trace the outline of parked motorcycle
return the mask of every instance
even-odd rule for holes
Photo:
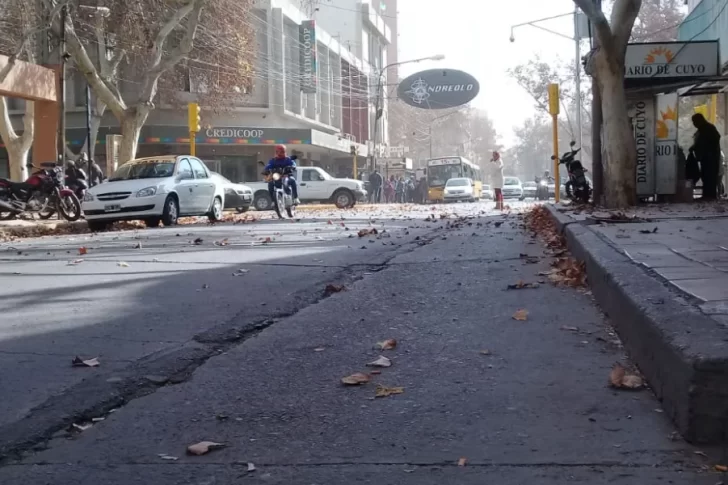
[[[587,171],[583,166],[580,160],[575,159],[576,155],[581,149],[575,149],[576,141],[570,143],[571,150],[563,154],[558,162],[566,167],[568,174],[568,180],[565,185],[566,196],[574,202],[588,203],[591,195],[592,190],[585,175]],[[555,156],[551,156],[552,160],[555,160]]]
[[[0,178],[0,220],[7,220],[12,219],[23,213],[36,213],[44,218],[48,218],[55,212],[59,213],[63,218],[69,221],[77,221],[81,216],[81,205],[79,200],[72,190],[63,185],[63,169],[50,163],[34,173],[24,182],[20,183]]]
[[[274,195],[273,200],[274,208],[279,218],[283,219],[283,210],[284,208],[289,218],[294,218],[296,209],[294,202],[292,191],[288,183],[289,178],[294,171],[294,167],[285,167],[263,172],[266,182],[274,181]],[[264,165],[262,161],[258,163]],[[295,160],[292,156],[291,158]]]
[[[87,178],[85,172],[81,169],[74,167],[74,171],[67,168],[65,176],[65,184],[67,188],[72,190],[80,202],[84,199],[88,187]],[[49,219],[56,214],[55,206],[48,206],[45,210],[39,211],[38,214],[41,219]]]

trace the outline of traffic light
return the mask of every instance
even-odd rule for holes
[[[201,121],[199,104],[195,103],[188,103],[188,126],[190,132],[196,133],[201,131],[200,126]]]

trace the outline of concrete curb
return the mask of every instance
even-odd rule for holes
[[[728,343],[725,329],[688,302],[681,293],[648,274],[646,270],[603,239],[595,232],[564,215],[551,205],[546,206],[558,228],[566,239],[569,249],[576,258],[585,262],[592,292],[620,336],[630,356],[640,369],[683,437],[691,443],[711,444],[728,442]]]

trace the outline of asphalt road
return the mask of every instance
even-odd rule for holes
[[[197,226],[28,241],[3,248],[0,338],[0,420],[0,450],[7,457],[0,471],[0,484],[229,484],[245,482],[273,484],[374,483],[382,484],[505,483],[715,484],[720,478],[702,468],[714,464],[677,439],[651,393],[614,391],[606,386],[610,367],[622,357],[618,343],[587,293],[544,285],[536,289],[507,291],[505,286],[520,279],[532,281],[548,266],[548,257],[527,265],[520,254],[542,256],[542,247],[524,234],[517,217],[489,213],[490,203],[342,213],[311,212],[295,223],[264,221],[241,225]],[[341,377],[361,371],[381,354],[394,363],[361,388],[343,387]],[[186,446],[204,439],[228,446],[204,456],[185,456]],[[375,400],[375,384],[404,388],[401,394]],[[97,368],[72,368],[69,361],[76,355],[101,361]],[[372,345],[389,337],[400,342],[395,350],[379,352]],[[347,290],[328,295],[323,291],[327,284],[344,284]],[[511,318],[518,308],[530,311],[526,323]],[[454,213],[477,218],[453,227]],[[377,227],[378,236],[358,238],[357,231]],[[73,422],[88,430],[64,431]],[[423,220],[434,212],[435,222]]]

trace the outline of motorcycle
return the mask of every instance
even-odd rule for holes
[[[540,201],[545,201],[549,200],[549,193],[548,180],[544,178],[537,179],[536,199]]]
[[[565,185],[566,194],[568,198],[575,202],[588,203],[591,195],[592,190],[585,175],[587,171],[583,166],[580,160],[575,159],[577,153],[580,152],[581,148],[575,149],[576,141],[570,143],[571,150],[563,154],[559,161],[560,164],[564,164],[567,170],[569,179]],[[555,156],[551,156],[552,160],[555,160]]]
[[[76,175],[72,175],[67,171],[65,175],[65,184],[67,188],[72,190],[80,202],[83,200],[88,189],[85,172],[81,169],[76,169],[78,173]],[[48,206],[46,209],[38,212],[39,218],[44,219],[49,219],[56,214],[55,206]]]
[[[274,198],[273,202],[275,211],[280,219],[283,219],[282,211],[284,208],[289,218],[294,218],[296,209],[291,189],[288,183],[288,178],[293,174],[294,167],[285,167],[263,172],[266,182],[274,182]],[[258,162],[263,166],[263,162]],[[292,156],[291,158],[295,160]]]
[[[20,183],[0,178],[0,220],[7,220],[12,219],[23,213],[38,213],[40,217],[47,218],[55,212],[59,213],[63,218],[69,221],[77,221],[81,216],[81,205],[79,200],[72,190],[65,187],[62,182],[63,168],[50,164],[33,173],[25,182]]]

